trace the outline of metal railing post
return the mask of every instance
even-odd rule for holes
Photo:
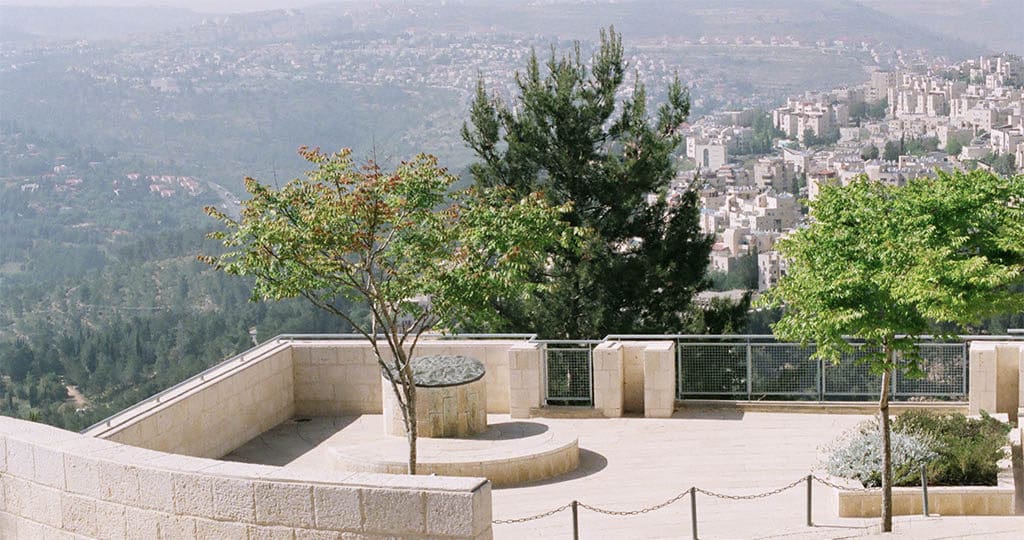
[[[696,489],[693,485],[690,489],[691,513],[691,522],[692,536],[693,540],[698,540],[697,520],[696,497]]]
[[[749,338],[746,343],[746,360],[747,368],[746,370],[747,374],[746,378],[747,388],[747,399],[748,401],[752,399],[752,353],[751,346]]]
[[[824,400],[825,376],[825,370],[824,359],[818,357],[818,400],[819,402]]]
[[[962,376],[961,381],[962,387],[961,391],[965,399],[969,397],[969,387],[968,383],[969,369],[969,343],[965,340],[962,345],[962,354],[961,358],[962,362]]]
[[[812,512],[812,475],[809,474],[806,478],[807,498],[806,502],[807,506],[807,527],[813,527]]]
[[[573,529],[573,536],[574,540],[579,540],[578,512],[578,501],[573,500],[571,504],[572,515]]]
[[[920,468],[922,490],[923,504],[923,515],[927,517],[929,514],[929,507],[927,485],[927,478],[926,465],[922,464]]]

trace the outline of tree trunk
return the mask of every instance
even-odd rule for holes
[[[882,495],[882,532],[892,532],[892,474],[891,451],[890,421],[889,412],[889,391],[891,382],[892,368],[884,370],[882,378],[882,384],[879,407],[881,422],[880,429],[882,440],[882,469],[881,473]],[[886,346],[886,361],[891,365],[893,351]]]
[[[408,474],[412,475],[416,475],[417,459],[417,448],[416,389],[414,381],[410,379],[410,383],[407,389],[407,398],[406,405],[408,409],[406,416],[406,428],[409,447],[408,460]]]

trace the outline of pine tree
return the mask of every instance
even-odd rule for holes
[[[686,328],[692,295],[706,286],[705,274],[712,240],[699,229],[699,199],[692,190],[670,198],[668,187],[675,176],[674,153],[682,139],[677,130],[689,114],[689,95],[676,78],[652,120],[648,113],[645,87],[638,81],[624,92],[626,73],[621,36],[612,29],[600,33],[600,45],[589,66],[583,62],[579,43],[570,55],[559,57],[553,49],[543,71],[534,51],[524,73],[516,74],[519,96],[511,106],[490,95],[480,80],[469,123],[463,126],[462,137],[480,160],[469,168],[479,186],[505,186],[521,194],[541,190],[553,204],[572,203],[563,220],[588,230],[584,250],[573,252],[557,249],[550,251],[546,264],[534,270],[534,279],[547,285],[524,301],[504,301],[499,307],[506,325],[493,330],[528,330],[545,336],[598,337],[609,333],[676,332]]]

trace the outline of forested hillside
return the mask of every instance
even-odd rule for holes
[[[4,231],[0,247],[0,414],[36,419],[71,429],[81,428],[253,345],[250,329],[255,327],[260,340],[284,332],[336,332],[344,330],[333,320],[300,303],[249,304],[250,282],[218,273],[196,260],[196,255],[216,250],[216,243],[205,240],[206,226],[214,226],[202,213],[203,204],[224,204],[210,185],[199,179],[179,174],[170,166],[105,155],[60,137],[39,135],[9,122],[0,128],[0,230]]]

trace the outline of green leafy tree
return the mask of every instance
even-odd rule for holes
[[[963,147],[963,143],[959,139],[951,137],[947,143],[946,147],[946,151],[948,155],[954,156],[959,155]]]
[[[861,155],[862,159],[866,161],[871,160],[878,159],[879,155],[879,149],[873,144],[871,144],[862,151]]]
[[[900,144],[894,141],[886,141],[883,152],[883,160],[888,161],[895,161],[899,159],[900,153]]]
[[[421,155],[388,174],[372,162],[357,170],[347,149],[331,155],[303,148],[300,152],[316,168],[276,190],[247,177],[245,185],[252,198],[244,202],[241,217],[237,220],[210,206],[206,211],[225,225],[227,230],[212,234],[229,249],[222,255],[201,258],[230,274],[255,277],[252,300],[301,297],[340,318],[367,339],[400,405],[409,444],[408,473],[416,473],[416,395],[410,362],[421,334],[429,328],[453,328],[488,315],[494,297],[515,298],[529,288],[526,276],[552,244],[569,245],[572,234],[557,218],[569,208],[550,205],[536,193],[513,198],[503,190],[469,190],[449,195],[448,190],[456,180],[428,156]],[[364,303],[370,310],[370,323],[355,317],[338,302],[344,298]]]
[[[1018,287],[1024,277],[1024,183],[1024,177],[1003,178],[981,171],[915,179],[902,188],[860,177],[846,186],[824,186],[817,200],[811,201],[810,224],[779,243],[779,249],[789,260],[788,274],[761,299],[765,305],[785,307],[785,317],[772,327],[777,338],[816,344],[817,356],[834,361],[851,348],[844,335],[862,339],[870,353],[867,359],[873,371],[882,375],[879,405],[883,440],[883,531],[891,531],[891,493],[892,477],[888,400],[893,371],[900,368],[915,376],[922,372],[916,337],[929,331],[934,323],[971,324],[994,314],[1018,311],[1024,306],[1024,295]]]
[[[611,30],[600,34],[600,45],[588,67],[582,59],[578,43],[573,54],[559,57],[553,50],[543,69],[534,52],[525,71],[516,75],[519,94],[512,106],[489,94],[481,80],[467,125],[463,125],[462,136],[479,160],[469,168],[478,186],[504,186],[521,195],[540,190],[552,205],[573,204],[563,218],[569,225],[589,231],[582,250],[552,249],[544,264],[533,269],[534,280],[549,285],[524,301],[502,301],[498,307],[507,321],[503,329],[531,329],[545,336],[596,337],[611,333],[680,331],[686,326],[692,295],[706,286],[705,273],[713,240],[699,229],[699,199],[692,189],[670,199],[667,188],[675,176],[674,153],[682,139],[677,130],[689,113],[689,96],[677,79],[669,86],[666,99],[652,114],[648,111],[645,87],[637,81],[628,93],[622,90],[627,68],[620,35]]]

